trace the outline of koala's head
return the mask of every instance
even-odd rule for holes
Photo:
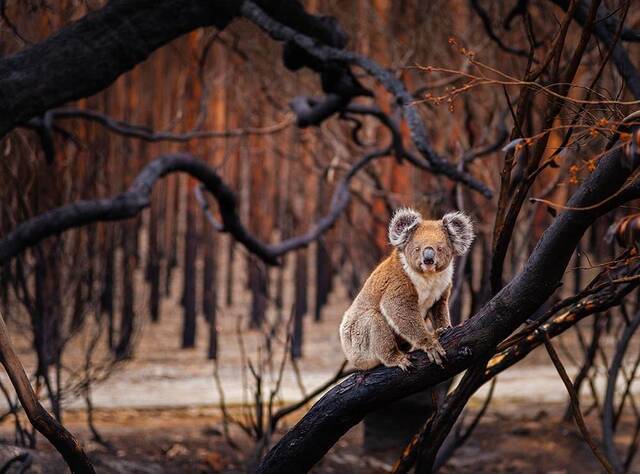
[[[396,211],[389,224],[389,242],[403,254],[408,264],[417,271],[423,273],[433,273],[442,271],[448,266],[455,255],[464,255],[469,249],[474,237],[473,226],[470,218],[462,212],[447,213],[441,220],[424,220],[418,211],[408,208],[403,208]]]

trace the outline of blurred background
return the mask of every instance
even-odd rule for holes
[[[149,207],[127,220],[91,223],[39,241],[0,266],[0,307],[16,350],[37,395],[50,413],[78,436],[100,472],[240,472],[252,470],[271,445],[307,411],[317,396],[353,371],[342,355],[337,327],[344,312],[375,265],[390,252],[386,223],[396,207],[413,206],[432,219],[457,208],[472,215],[478,234],[470,254],[457,260],[451,314],[455,325],[468,319],[521,270],[539,238],[607,149],[639,104],[616,62],[622,53],[636,67],[640,53],[640,10],[634,1],[601,1],[596,24],[605,29],[584,38],[583,24],[565,19],[566,8],[583,8],[583,22],[592,2],[512,1],[359,1],[311,0],[301,2],[308,13],[334,16],[349,38],[346,49],[377,62],[405,85],[433,149],[448,162],[494,191],[493,199],[389,150],[360,167],[359,160],[399,139],[414,157],[414,138],[388,89],[364,70],[353,68],[353,77],[367,92],[327,119],[306,127],[289,101],[324,94],[317,72],[307,69],[293,71],[282,64],[282,46],[250,21],[238,20],[222,30],[202,27],[170,42],[98,94],[72,102],[6,134],[0,141],[0,236],[7,236],[16,226],[47,211],[80,200],[110,198],[129,189],[145,166],[163,154],[188,153],[207,163],[236,195],[239,220],[261,242],[276,243],[314,230],[323,217],[333,218],[329,229],[268,263],[223,229],[219,203],[191,176],[172,172],[154,184]],[[629,203],[598,219],[584,236],[565,273],[562,286],[533,317],[575,318],[553,341],[577,392],[585,420],[595,438],[603,436],[603,414],[614,412],[612,436],[626,472],[640,472],[634,456],[640,429],[635,377],[640,360],[634,324],[638,301],[635,284],[588,314],[580,314],[580,303],[625,262],[624,278],[634,283],[634,207]],[[522,361],[475,388],[439,462],[443,472],[597,472],[602,468],[575,424],[567,391],[545,348],[531,346]],[[390,472],[404,447],[459,378],[435,388],[372,413],[340,440],[314,469],[318,472]],[[100,1],[1,1],[0,54],[5,58],[32,46],[105,5]],[[32,458],[31,472],[62,472],[63,461],[27,421],[6,374],[0,374],[0,459],[27,452]],[[495,277],[497,215],[509,222],[505,205],[513,197],[521,201],[514,214],[499,277]],[[539,157],[533,180],[527,150]],[[345,207],[337,206],[346,185],[350,197]],[[505,156],[513,160],[505,186]],[[557,72],[573,86],[562,90]]]

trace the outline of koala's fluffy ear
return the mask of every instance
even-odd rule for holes
[[[458,255],[463,255],[468,251],[475,236],[474,234],[472,221],[467,215],[461,212],[452,212],[445,215],[442,220],[444,228],[448,235],[454,251]]]
[[[396,210],[390,222],[388,231],[389,241],[393,246],[401,248],[408,242],[412,232],[422,221],[422,217],[420,213],[410,208],[401,208]]]

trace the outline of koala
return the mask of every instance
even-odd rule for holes
[[[366,370],[382,364],[388,367],[398,367],[405,371],[412,365],[406,351],[419,349],[427,353],[429,360],[441,365],[446,353],[436,337],[445,329],[451,326],[448,301],[451,292],[454,256],[465,254],[470,248],[474,235],[471,219],[461,212],[448,213],[440,220],[424,220],[418,212],[408,207],[396,211],[391,219],[388,230],[389,241],[394,248],[389,256],[379,264],[366,281],[362,289],[344,315],[340,327],[340,336],[343,350],[348,360],[358,369]],[[435,332],[429,330],[426,323],[429,317]]]

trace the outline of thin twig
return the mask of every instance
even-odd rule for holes
[[[544,333],[544,344],[550,357],[560,376],[567,390],[571,400],[572,406],[572,412],[579,429],[584,439],[606,472],[610,474],[615,474],[614,469],[598,445],[594,442],[586,425],[580,408],[579,399],[575,391],[572,383],[549,338],[548,334]]]

